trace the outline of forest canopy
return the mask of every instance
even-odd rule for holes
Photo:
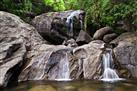
[[[21,18],[26,19],[32,17],[32,18],[37,15],[45,12],[54,11],[63,11],[73,9],[73,10],[80,9],[84,10],[86,12],[86,16],[85,20],[87,25],[91,25],[99,27],[110,25],[108,26],[115,26],[119,20],[128,21],[126,22],[132,25],[136,25],[137,23],[137,0],[1,0],[0,3],[0,10],[6,11],[20,16]]]

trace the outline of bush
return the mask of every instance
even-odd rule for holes
[[[15,0],[1,0],[0,3],[0,7],[1,5],[0,10],[8,11],[7,12],[13,13],[20,16],[24,16],[26,12],[27,13],[28,13],[32,11],[32,4],[30,0],[22,0],[24,1],[18,0],[19,1]]]
[[[24,20],[28,22],[29,22],[30,19],[37,15],[50,10],[53,10],[52,7],[48,6],[46,6],[44,0],[1,0],[0,3],[0,10],[8,12],[15,14],[19,16]]]
[[[86,14],[86,19],[85,17],[86,24],[84,25],[90,26],[92,23],[92,26],[99,28],[105,26],[110,26],[115,27],[116,23],[120,20],[123,20],[128,21],[129,24],[137,24],[137,0],[1,0],[0,3],[0,10],[2,10],[10,12],[20,16],[24,19],[27,19],[29,15],[29,18],[42,13],[44,12],[53,11],[60,11],[72,9],[80,9],[85,10]]]
[[[53,10],[56,11],[62,11],[66,9],[65,6],[65,4],[63,0],[44,0],[45,5],[53,7]]]
[[[87,25],[93,24],[98,27],[107,26],[115,26],[116,22],[120,20],[124,20],[128,19],[128,21],[132,24],[136,24],[137,22],[137,0],[79,0],[78,3],[81,7],[82,10],[83,8],[86,12],[86,17]]]

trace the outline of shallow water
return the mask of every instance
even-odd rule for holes
[[[24,82],[17,85],[12,86],[8,88],[3,88],[5,89],[1,90],[0,91],[137,91],[137,84],[136,80],[132,80],[124,81],[109,83],[99,81],[85,80],[87,81],[83,80],[85,81],[68,81],[68,82],[66,81],[62,82],[64,81],[59,82],[55,81],[44,81],[28,82]]]

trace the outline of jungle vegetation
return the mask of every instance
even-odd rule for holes
[[[1,0],[0,3],[0,10],[6,11],[17,15],[21,17],[21,18],[25,20],[33,18],[35,16],[45,12],[54,11],[63,11],[72,9],[74,10],[81,9],[85,11],[86,12],[86,16],[85,20],[86,22],[86,26],[90,26],[90,25],[94,26],[98,28],[104,26],[110,26],[115,27],[120,20],[130,25],[133,29],[131,27],[131,32],[132,30],[134,31],[137,29],[133,27],[136,27],[137,23],[137,0]]]

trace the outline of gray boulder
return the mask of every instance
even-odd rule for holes
[[[112,33],[112,28],[110,27],[104,27],[96,31],[94,35],[93,34],[93,39],[98,40],[102,40],[104,36],[105,35],[111,33]]]
[[[0,86],[6,86],[11,80],[11,79],[15,81],[15,80],[17,81],[18,76],[21,70],[21,68],[26,61],[27,56],[26,56],[30,49],[34,51],[36,46],[40,44],[45,43],[47,43],[43,41],[43,40],[33,27],[25,23],[18,17],[12,14],[1,11],[0,12]]]
[[[84,65],[82,65],[83,73],[85,79],[99,79],[102,74],[101,71],[102,71],[101,64],[102,66],[101,62],[102,63],[101,59],[103,50],[102,50],[104,47],[105,42],[104,44],[104,42],[99,40],[97,40],[90,42],[90,43],[79,47],[75,49],[74,50],[74,54],[78,59],[79,57],[79,61]]]
[[[59,12],[53,12],[45,13],[41,15],[37,16],[33,19],[32,24],[38,31],[42,37],[48,41],[53,44],[62,44],[63,41],[69,39],[69,38],[73,38],[75,39],[78,35],[80,31],[83,26],[84,15],[84,11],[80,10],[75,11],[71,10],[67,11]]]
[[[117,45],[114,49],[114,51],[115,57],[117,61],[120,65],[119,66],[119,72],[121,76],[121,77],[128,78],[137,78],[137,33],[135,32],[130,33],[129,31],[129,33],[125,33],[121,35],[110,43]]]
[[[108,43],[115,39],[118,35],[115,33],[110,33],[112,34],[108,34],[104,35],[103,40],[105,43]]]

